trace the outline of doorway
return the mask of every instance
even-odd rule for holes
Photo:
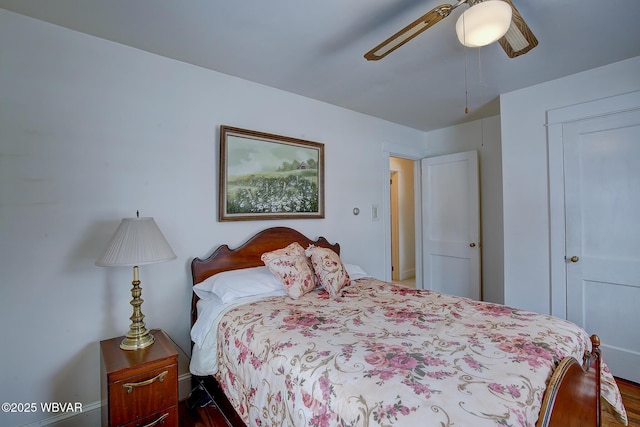
[[[415,288],[437,290],[445,293],[477,299],[481,298],[478,183],[478,162],[476,150],[450,155],[412,159],[390,155],[388,163],[389,197],[388,247],[389,279],[402,282]],[[443,232],[451,228],[451,224],[457,224],[458,231],[452,234]],[[426,239],[425,231],[432,237],[445,237],[444,241],[440,238]],[[430,179],[425,176],[425,164],[431,165],[426,172]],[[428,201],[440,200],[434,205]],[[461,191],[451,192],[452,187]]]
[[[389,160],[390,210],[391,250],[391,276],[392,280],[415,286],[416,270],[415,188],[414,181],[415,160],[391,156]]]

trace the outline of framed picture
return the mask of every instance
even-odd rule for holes
[[[320,218],[324,218],[324,144],[293,138],[226,126],[220,126],[219,221]]]

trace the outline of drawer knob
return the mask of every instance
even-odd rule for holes
[[[134,387],[141,387],[149,385],[157,381],[162,382],[164,381],[164,377],[168,374],[168,371],[164,371],[152,378],[141,382],[133,383],[125,383],[121,386],[126,389],[128,394],[132,392]]]
[[[165,420],[169,415],[169,413],[167,413],[163,415],[156,420],[141,427],[152,427],[158,425],[164,425],[165,421]]]

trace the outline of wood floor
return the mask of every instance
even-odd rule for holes
[[[196,410],[189,410],[184,403],[180,403],[180,427],[229,427],[224,418],[214,407],[199,408]],[[622,394],[623,400],[629,420],[628,427],[640,427],[640,385],[622,380],[618,380],[618,384]],[[604,413],[602,419],[602,427],[621,427],[623,425],[616,421],[611,415]]]
[[[180,427],[229,427],[225,419],[222,415],[215,407],[211,406],[190,410],[184,402],[181,402],[179,406],[179,420]]]

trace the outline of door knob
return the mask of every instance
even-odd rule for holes
[[[574,257],[573,255],[570,259],[571,262],[575,263],[579,261],[579,257],[574,255]]]
[[[472,243],[469,244],[469,247],[473,248],[477,245],[476,244],[472,242]]]

